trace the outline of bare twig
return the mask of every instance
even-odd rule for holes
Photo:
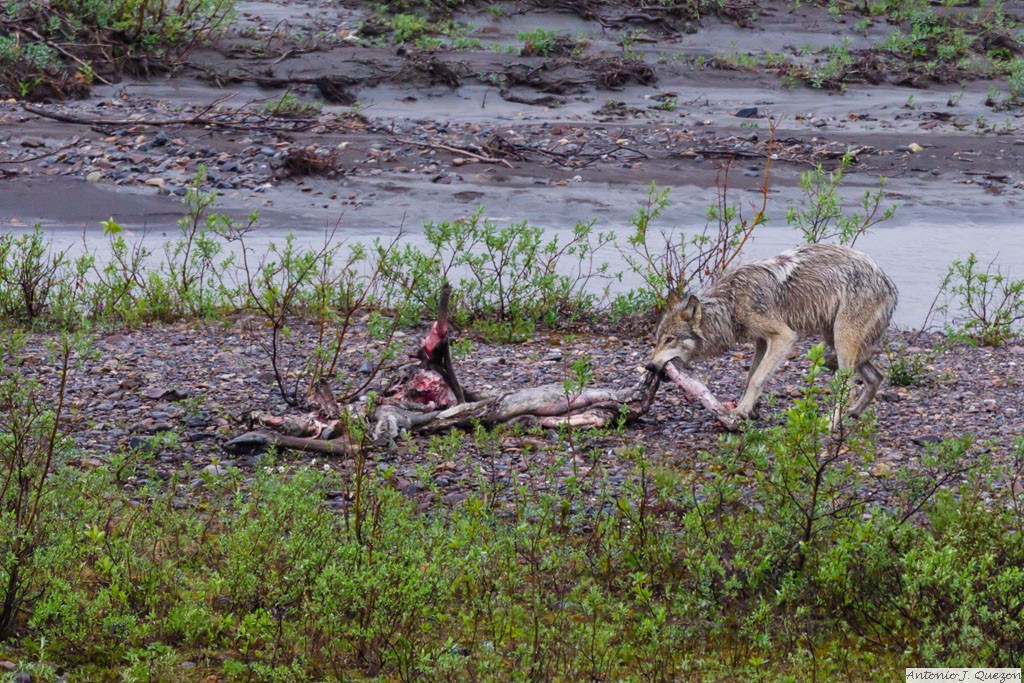
[[[29,26],[21,26],[20,29],[24,31],[49,47],[54,49],[64,56],[78,64],[80,66],[87,69],[92,73],[92,77],[106,85],[111,85],[111,82],[94,72],[88,64],[53,41],[49,41]]]
[[[502,164],[510,168],[514,168],[511,163],[506,160],[487,156],[476,153],[466,149],[439,143],[431,143],[397,138],[393,138],[395,142],[401,144],[406,144],[424,148],[446,151],[473,159],[482,163],[497,164]]]
[[[727,268],[739,255],[756,227],[764,222],[766,213],[769,190],[769,183],[773,149],[778,121],[769,117],[770,135],[767,151],[765,155],[766,161],[761,192],[762,196],[762,202],[754,217],[744,228],[744,232],[739,242],[728,257],[724,259],[720,265],[719,273],[724,273]]]

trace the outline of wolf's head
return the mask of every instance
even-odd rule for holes
[[[682,299],[670,292],[667,301],[667,309],[657,328],[655,346],[652,356],[646,367],[653,372],[660,372],[668,362],[677,359],[684,363],[688,362],[698,349],[701,342],[701,333],[700,328],[702,316],[701,302],[692,294],[688,294]]]

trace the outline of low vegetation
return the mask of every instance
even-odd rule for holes
[[[874,452],[871,423],[835,436],[828,429],[832,392],[823,379],[823,350],[815,348],[803,391],[777,428],[726,438],[715,451],[693,455],[707,465],[705,477],[661,464],[639,445],[630,450],[636,473],[626,485],[613,485],[586,438],[575,441],[589,468],[560,491],[491,478],[485,470],[498,441],[485,431],[439,437],[424,448],[425,464],[458,452],[481,462],[477,492],[457,506],[420,514],[395,488],[387,467],[343,472],[333,464],[292,465],[269,454],[255,471],[203,477],[200,493],[182,498],[178,484],[198,475],[186,470],[168,482],[152,475],[149,449],[115,452],[108,467],[84,470],[65,464],[74,454],[60,426],[62,400],[36,384],[0,383],[0,397],[8,430],[0,441],[3,513],[0,517],[0,595],[4,605],[0,637],[16,637],[18,668],[46,681],[65,671],[83,677],[167,681],[215,676],[227,681],[356,680],[718,680],[743,678],[859,680],[921,662],[952,666],[1008,665],[1024,656],[1020,614],[1024,584],[1020,501],[1004,481],[1021,474],[994,469],[968,438],[938,444],[922,459],[923,470],[895,481],[896,496],[885,508],[874,503],[871,487],[855,483]],[[72,336],[52,348],[57,380],[88,350]],[[122,485],[128,478],[143,485],[132,494]],[[966,476],[961,488],[942,484]]]
[[[1020,336],[1020,327],[1024,320],[1024,279],[1015,279],[1004,273],[992,263],[982,267],[979,263],[976,254],[972,252],[964,259],[955,259],[941,287],[952,303],[954,319],[948,330],[950,335],[957,339],[988,346],[997,346]],[[950,302],[944,307],[949,313]]]
[[[44,2],[10,0],[0,12],[0,96],[31,100],[58,99],[83,96],[94,81],[105,82],[122,74],[144,74],[171,68],[196,47],[222,31],[230,20],[234,6],[233,0],[153,0],[141,3],[133,0],[50,0]]]
[[[797,0],[789,4],[791,12],[805,6],[818,6],[826,9],[838,21],[862,35],[877,35],[879,27],[889,27],[887,34],[869,47],[852,48],[850,38],[817,50],[809,45],[787,48],[787,54],[771,53],[724,54],[713,58],[709,63],[719,68],[750,70],[762,69],[778,74],[783,84],[790,87],[802,84],[815,88],[843,91],[850,84],[896,83],[922,87],[932,83],[956,83],[974,79],[1006,78],[1007,93],[997,91],[989,98],[992,106],[1000,108],[1014,106],[1020,102],[1021,59],[1024,55],[1024,44],[1020,39],[1021,20],[1000,1],[972,3],[949,0],[942,2],[923,0],[897,1]],[[752,17],[749,22],[756,26],[757,18]]]

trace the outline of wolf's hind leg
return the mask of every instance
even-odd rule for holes
[[[859,417],[874,397],[883,378],[882,373],[870,362],[873,346],[865,343],[858,336],[847,336],[839,335],[838,343],[836,349],[839,369],[853,371],[863,379],[863,385],[857,393],[856,400],[852,400],[852,404],[847,411],[850,416]],[[832,427],[837,428],[841,415],[841,408],[837,406],[832,419]],[[848,381],[852,382],[852,375]]]
[[[833,372],[837,372],[839,368],[838,357],[835,348],[835,342],[833,330],[827,330],[824,336],[824,340],[826,348],[826,353],[824,359],[824,364],[826,368]]]
[[[873,399],[882,381],[883,377],[882,373],[869,361],[865,361],[858,367],[858,373],[863,378],[864,383],[860,390],[856,401],[850,410],[850,414],[855,417],[859,417],[867,407]]]

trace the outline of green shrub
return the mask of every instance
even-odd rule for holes
[[[0,17],[0,82],[0,95],[24,98],[59,98],[84,96],[97,75],[125,72],[146,72],[158,65],[173,67],[196,47],[212,38],[226,27],[233,14],[234,0],[52,0],[44,4],[25,0],[11,0]],[[25,42],[19,27],[29,26],[41,38],[34,42]],[[52,45],[61,45],[59,52]]]
[[[1013,279],[990,264],[982,270],[975,255],[972,251],[966,260],[955,259],[942,285],[943,291],[953,298],[959,314],[950,330],[950,334],[957,338],[986,346],[998,346],[1019,336],[1021,323],[1024,319],[1024,279]]]
[[[838,243],[853,246],[859,237],[875,225],[889,219],[895,213],[896,205],[882,209],[886,179],[882,177],[878,190],[866,190],[860,202],[862,213],[845,211],[838,191],[844,179],[846,170],[853,162],[852,155],[846,154],[841,158],[840,165],[835,170],[827,171],[819,164],[809,171],[802,172],[800,186],[807,200],[800,206],[790,207],[786,213],[787,222],[799,230],[805,243],[815,243],[834,240]]]
[[[495,339],[506,341],[527,336],[535,323],[542,322],[549,325],[570,321],[595,309],[598,296],[590,288],[593,282],[609,277],[607,264],[595,262],[596,252],[615,238],[613,234],[594,231],[593,222],[576,224],[570,237],[563,242],[557,236],[545,240],[543,229],[523,222],[502,227],[483,217],[482,208],[465,220],[426,224],[424,231],[430,250],[425,253],[404,252],[402,257],[419,270],[434,273],[433,277],[452,282],[454,308],[458,320],[486,326]],[[439,292],[439,282],[436,278],[424,291]],[[400,267],[389,267],[391,273],[407,270]]]
[[[21,613],[31,610],[41,586],[45,587],[51,579],[48,569],[48,553],[63,546],[60,501],[52,498],[62,476],[54,473],[64,465],[71,452],[66,426],[60,422],[66,418],[67,380],[74,364],[76,354],[84,342],[64,334],[52,344],[50,351],[55,368],[52,386],[46,386],[38,380],[22,377],[18,370],[10,367],[24,347],[24,338],[18,334],[5,337],[0,355],[0,532],[0,642],[21,627]]]
[[[557,45],[556,40],[559,36],[559,32],[554,30],[547,30],[540,28],[525,32],[521,32],[518,36],[519,40],[523,42],[523,46],[520,52],[521,56],[536,56],[543,57],[552,56],[556,53]]]
[[[0,315],[6,318],[28,323],[36,321],[49,312],[51,292],[57,287],[68,261],[67,251],[55,252],[46,239],[43,230],[37,224],[32,232],[16,237],[10,232],[0,236]]]
[[[387,22],[392,32],[392,42],[395,44],[401,44],[414,41],[418,38],[427,30],[428,22],[424,17],[403,13],[400,13],[389,16]]]
[[[315,116],[322,111],[322,103],[318,101],[302,101],[292,93],[286,91],[280,98],[270,101],[263,105],[262,112],[267,115],[283,118],[301,118]]]

